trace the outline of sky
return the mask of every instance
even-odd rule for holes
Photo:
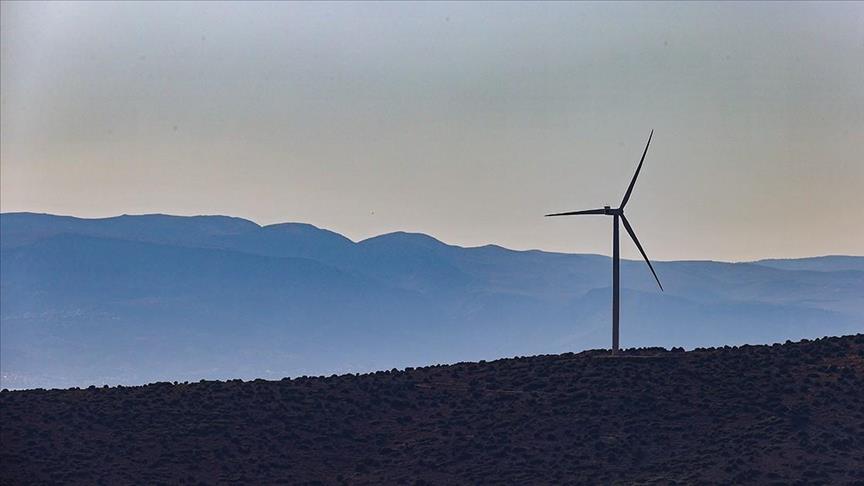
[[[43,212],[89,217],[147,213],[233,215],[265,224],[298,220],[331,229],[356,240],[392,231],[423,231],[451,244],[474,246],[492,243],[511,248],[610,254],[611,217],[542,218],[543,213],[619,205],[652,128],[656,132],[626,214],[652,260],[708,259],[732,261],[864,252],[864,3],[292,3],[2,3],[0,16],[0,210]],[[624,242],[622,256],[639,258],[634,245]]]

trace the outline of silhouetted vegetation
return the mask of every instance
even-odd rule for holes
[[[723,347],[687,352],[654,348],[627,350],[617,359],[600,352],[529,357],[352,375],[243,382],[158,383],[135,387],[0,392],[0,484],[41,483],[196,483],[203,482],[340,484],[567,483],[796,483],[852,483],[864,481],[864,335],[767,346]]]

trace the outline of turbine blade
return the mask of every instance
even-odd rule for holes
[[[632,228],[624,215],[622,215],[621,219],[625,228],[639,250],[649,267],[657,282],[662,292],[663,290],[662,285],[652,265],[634,232]]]
[[[587,210],[567,212],[550,214],[546,214],[545,217],[556,216],[582,215],[599,214],[606,214],[606,209],[593,209],[591,210]]]
[[[647,143],[642,156],[632,179],[621,203],[620,208],[624,208],[629,199],[636,181],[639,174],[652,138],[653,136],[653,129],[652,129]]]

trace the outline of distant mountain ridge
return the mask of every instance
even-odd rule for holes
[[[147,215],[91,219],[28,213],[1,213],[0,218],[0,339],[0,380],[5,387],[52,386],[91,383],[135,383],[160,379],[277,376],[385,369],[400,366],[569,351],[609,346],[609,257],[602,256],[511,250],[492,245],[470,248],[449,245],[425,234],[396,232],[354,242],[340,234],[300,222],[264,226],[236,217]],[[740,263],[693,261],[655,263],[668,292],[658,293],[643,262],[623,261],[622,345],[694,346],[770,342],[864,331],[864,257],[835,256]]]
[[[124,215],[100,218],[83,218],[72,216],[25,212],[0,213],[0,243],[4,246],[14,246],[55,234],[71,233],[164,243],[193,242],[200,244],[210,237],[217,239],[221,237],[229,240],[240,235],[285,233],[294,237],[321,238],[315,243],[321,243],[326,235],[332,238],[331,242],[339,242],[346,246],[379,240],[402,239],[424,242],[426,246],[446,246],[467,249],[479,249],[483,248],[513,252],[535,252],[551,254],[557,253],[538,250],[514,250],[492,244],[476,247],[460,247],[445,243],[427,234],[399,231],[379,235],[355,242],[336,232],[307,223],[289,222],[262,225],[240,217],[216,215],[181,216],[162,214]],[[736,263],[750,263],[780,269],[827,271],[851,270],[864,271],[864,256],[840,255],[779,259],[764,259]],[[712,260],[686,260],[692,262],[733,263]]]
[[[864,257],[857,256],[835,255],[792,259],[766,259],[753,262],[757,264],[774,268],[788,270],[834,271],[852,270],[857,271],[864,271]]]

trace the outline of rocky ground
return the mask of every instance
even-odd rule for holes
[[[245,382],[160,383],[136,387],[0,392],[0,484],[60,482],[88,484],[157,483],[321,483],[325,484],[630,483],[864,483],[864,334],[771,346],[746,346],[682,351],[655,349],[630,350],[615,359],[602,352],[527,357],[356,375]]]

